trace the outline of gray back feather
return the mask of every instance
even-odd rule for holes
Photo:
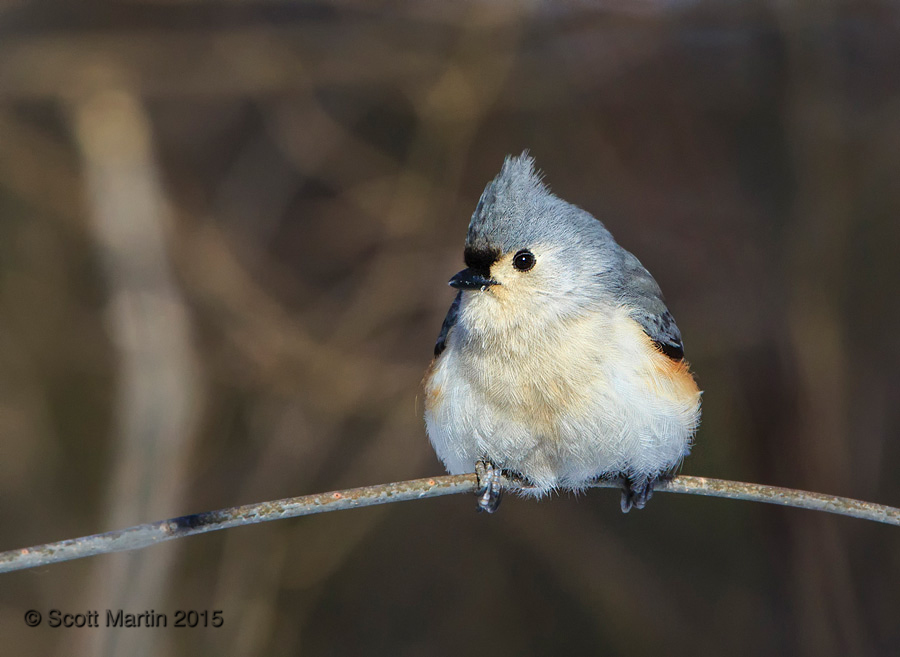
[[[684,357],[682,337],[680,331],[666,305],[661,291],[655,280],[634,255],[623,248],[619,247],[622,258],[621,281],[618,295],[624,305],[630,308],[632,318],[639,323],[644,331],[665,354],[676,361]]]
[[[434,356],[437,357],[445,350],[450,331],[454,326],[457,323],[462,294],[459,290],[450,307],[442,325],[441,330],[435,344],[434,351]]]

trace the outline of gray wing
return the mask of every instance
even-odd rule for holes
[[[621,282],[620,297],[632,310],[631,315],[642,327],[644,331],[664,354],[673,360],[679,361],[684,358],[682,337],[674,319],[665,304],[660,288],[652,276],[631,253],[622,249],[623,260],[622,265],[623,278]]]
[[[450,331],[456,323],[458,319],[460,303],[461,303],[462,292],[460,289],[451,305],[442,325],[441,330],[434,348],[434,356],[437,357],[445,350],[447,338]]]

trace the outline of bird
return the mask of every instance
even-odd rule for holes
[[[493,513],[500,503],[503,476],[520,481],[519,494],[538,498],[556,491],[580,491],[599,480],[618,482],[622,490],[621,509],[643,508],[658,484],[671,479],[689,453],[700,422],[701,392],[684,354],[683,338],[654,278],[634,255],[619,245],[600,219],[551,193],[528,150],[517,156],[507,156],[498,175],[485,187],[470,220],[464,247],[465,268],[448,281],[457,291],[442,326],[423,382],[426,431],[434,450],[450,474],[478,473],[477,509]]]

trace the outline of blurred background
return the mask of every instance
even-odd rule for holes
[[[508,154],[530,149],[555,193],[595,214],[654,273],[685,336],[686,351],[704,391],[704,422],[683,473],[797,487],[900,506],[900,299],[900,6],[892,2],[752,2],[676,1],[402,3],[378,12],[360,1],[90,1],[0,3],[0,551],[211,509],[443,473],[424,435],[420,382],[453,292],[445,283],[460,267],[467,222],[481,191]],[[5,655],[765,655],[842,656],[900,654],[900,531],[853,519],[740,502],[660,494],[641,512],[621,515],[616,491],[596,491],[537,502],[509,498],[493,518],[475,513],[473,499],[460,496],[337,513],[214,533],[123,555],[107,555],[0,577],[0,634]],[[223,610],[222,628],[124,630],[27,628],[24,611],[130,611]]]

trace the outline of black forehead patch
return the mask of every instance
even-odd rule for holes
[[[467,267],[486,276],[489,276],[490,268],[501,256],[499,249],[491,249],[467,247],[464,252],[464,261]]]

